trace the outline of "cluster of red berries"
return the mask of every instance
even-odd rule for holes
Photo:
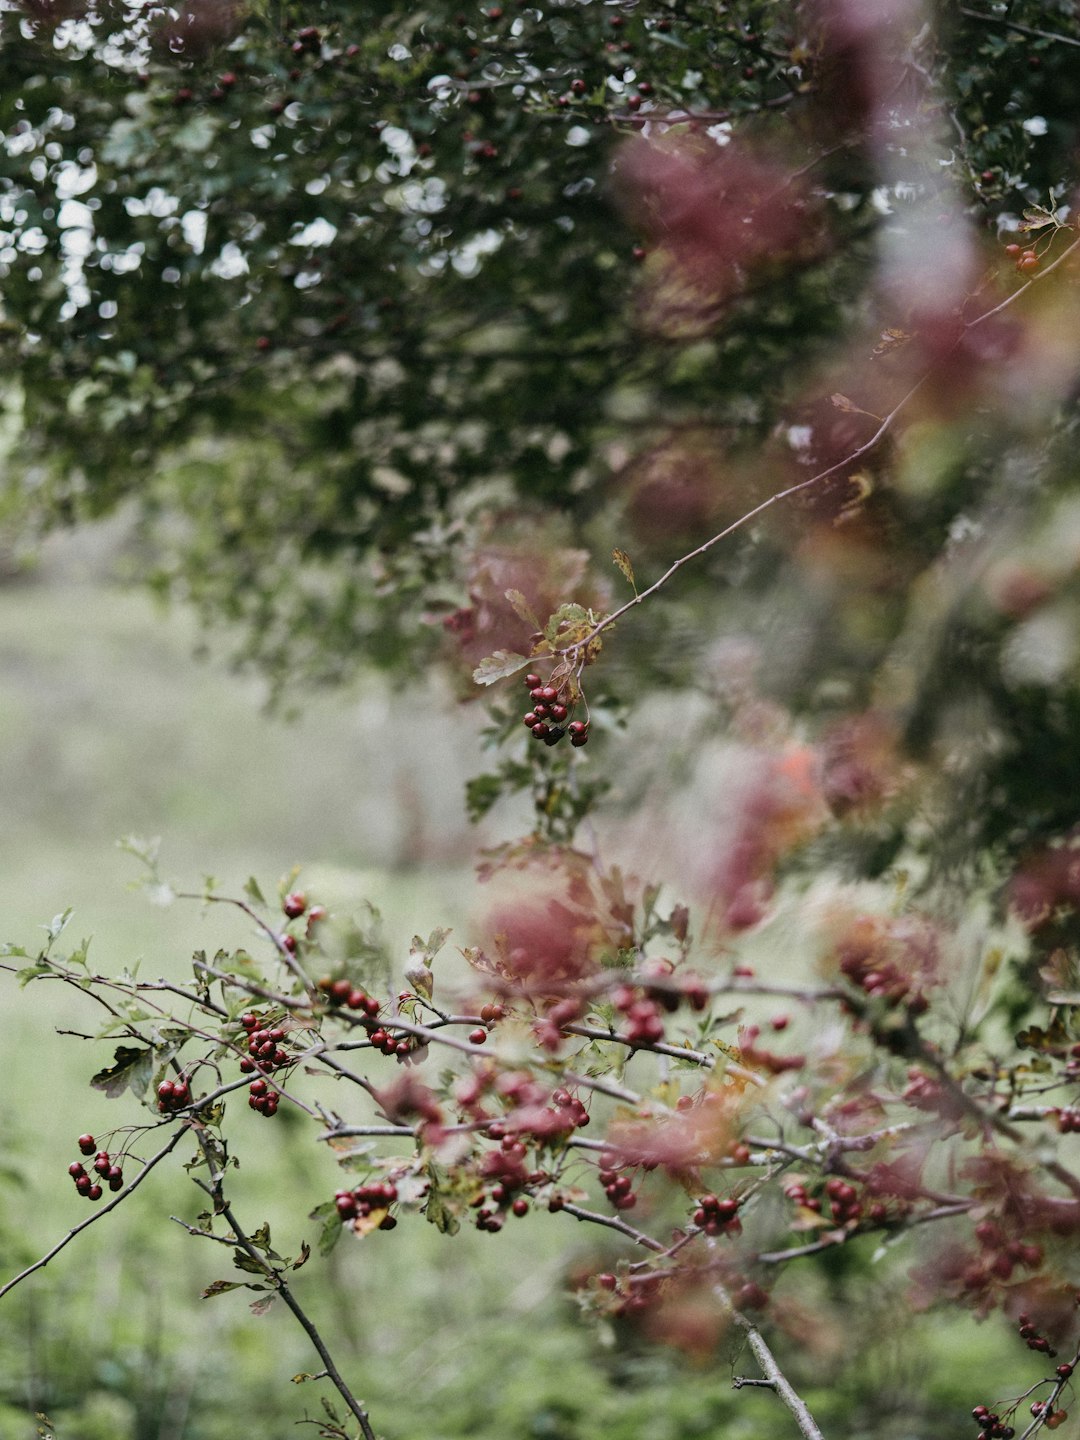
[[[247,1012],[241,1016],[240,1023],[247,1033],[249,1055],[240,1059],[240,1070],[245,1073],[261,1072],[266,1075],[291,1062],[292,1057],[280,1044],[285,1039],[286,1031],[281,1025],[263,1028],[262,1017],[253,1012]]]
[[[608,1200],[616,1210],[630,1210],[636,1205],[637,1197],[632,1188],[633,1182],[629,1176],[620,1174],[613,1169],[605,1167],[599,1170],[598,1178]]]
[[[191,1101],[190,1087],[186,1078],[181,1077],[175,1080],[164,1080],[157,1086],[158,1110],[163,1114],[169,1114],[174,1113],[186,1107]]]
[[[612,1004],[628,1021],[624,1037],[630,1044],[636,1046],[654,1044],[664,1040],[665,1030],[657,1001],[645,997],[637,987],[621,984],[612,992]]]
[[[332,1006],[344,1006],[351,1009],[363,1011],[367,1016],[374,1018],[379,1013],[380,1005],[378,1001],[346,978],[333,979],[327,975],[318,980],[317,989],[324,994]]]
[[[280,1100],[279,1093],[271,1088],[265,1079],[260,1078],[252,1082],[249,1088],[249,1107],[267,1117],[272,1117],[278,1111]]]
[[[567,722],[572,706],[564,702],[570,697],[565,687],[561,688],[545,683],[539,675],[530,673],[525,676],[525,682],[533,706],[523,717],[523,722],[535,737],[551,747],[569,733],[572,746],[581,747],[588,742],[589,726],[587,721],[573,721]]]
[[[113,1162],[108,1152],[101,1150],[96,1153],[92,1167],[93,1171],[106,1182],[110,1191],[119,1191],[123,1185],[123,1176],[121,1167]],[[103,1193],[103,1186],[89,1175],[81,1162],[75,1161],[67,1169],[74,1182],[77,1193],[92,1201],[98,1201]],[[96,1144],[93,1135],[85,1134],[78,1138],[79,1149],[84,1156],[94,1155]]]
[[[1040,1334],[1032,1323],[1030,1316],[1026,1313],[1022,1313],[1018,1318],[1018,1332],[1020,1336],[1026,1343],[1029,1349],[1043,1353],[1052,1358],[1057,1353],[1051,1346],[1046,1337]],[[1063,1366],[1058,1369],[1059,1376],[1062,1370],[1070,1367]]]
[[[529,1183],[540,1183],[546,1178],[542,1173],[531,1174],[525,1169],[526,1145],[516,1136],[502,1133],[501,1128],[499,1135],[491,1137],[500,1139],[499,1148],[491,1150],[483,1159],[481,1173],[485,1180],[495,1182],[487,1189],[482,1191],[469,1203],[477,1210],[476,1225],[479,1230],[496,1234],[502,1228],[507,1211],[520,1218],[529,1212],[528,1199],[519,1192]],[[492,1126],[489,1135],[496,1129]]]
[[[693,1223],[708,1236],[716,1236],[722,1233],[736,1234],[741,1232],[741,1224],[738,1218],[739,1201],[731,1196],[720,1198],[711,1193],[700,1198],[693,1215]]]
[[[318,28],[314,26],[305,26],[298,31],[296,38],[290,46],[292,53],[298,56],[307,53],[318,53],[321,46],[321,34]]]
[[[831,1177],[826,1181],[825,1191],[830,1203],[833,1218],[837,1224],[842,1225],[861,1219],[863,1210],[856,1188],[849,1183],[837,1177]]]
[[[905,1003],[910,1013],[917,1016],[925,1013],[929,1002],[921,991],[912,992],[911,979],[895,964],[872,951],[868,952],[860,947],[842,956],[839,963],[840,972],[872,999],[883,999],[894,1004]]]
[[[1068,1417],[1068,1413],[1065,1409],[1053,1410],[1046,1414],[1043,1424],[1047,1429],[1052,1430],[1058,1428]],[[1048,1407],[1048,1402],[1036,1402],[1031,1403],[1031,1414],[1037,1418],[1043,1415]]]
[[[1043,1261],[1043,1250],[1039,1245],[1008,1238],[999,1225],[993,1219],[987,1218],[976,1224],[974,1233],[989,1262],[989,1273],[996,1279],[1009,1280],[1015,1267],[1019,1265],[1029,1269],[1036,1269]],[[1039,1338],[1025,1317],[1021,1331],[1022,1338],[1029,1340]],[[1043,1344],[1031,1344],[1030,1348],[1042,1350],[1048,1348]]]
[[[552,1101],[567,1122],[568,1128],[583,1128],[588,1126],[590,1122],[590,1115],[582,1101],[563,1088],[558,1088],[552,1094]]]
[[[403,1058],[409,1055],[414,1047],[414,1039],[407,1034],[396,1035],[384,1027],[380,1026],[370,1032],[369,1038],[373,1047],[379,1050],[385,1055]]]
[[[1080,1133],[1080,1110],[1070,1109],[1058,1110],[1056,1118],[1058,1130],[1061,1134],[1074,1133]]]
[[[360,1185],[351,1190],[343,1189],[335,1193],[335,1208],[343,1222],[368,1217],[374,1210],[384,1210],[398,1199],[397,1187],[390,1181],[379,1181]],[[383,1218],[380,1229],[394,1229],[398,1221],[388,1215]]]
[[[978,1405],[972,1409],[972,1417],[980,1427],[980,1433],[976,1440],[1011,1440],[1015,1433],[1014,1428],[1004,1423],[998,1413],[990,1411],[986,1405]]]
[[[1034,249],[1023,247],[1015,242],[1005,246],[1005,253],[1014,260],[1017,271],[1022,274],[1032,274],[1040,268],[1041,261]]]

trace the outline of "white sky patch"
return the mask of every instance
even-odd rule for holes
[[[210,267],[211,274],[226,280],[237,278],[249,272],[249,265],[247,259],[239,247],[231,240],[224,245],[220,254]]]
[[[460,275],[468,277],[474,275],[479,271],[482,257],[494,253],[502,244],[502,236],[495,230],[489,229],[474,236],[463,245],[453,252],[451,259],[454,268]]]
[[[1048,127],[1046,119],[1041,116],[1032,116],[1022,122],[1022,127],[1024,131],[1033,136],[1042,136],[1046,134]]]
[[[318,217],[290,238],[289,244],[306,247],[320,247],[330,245],[337,236],[337,227],[322,217]]]
[[[195,254],[201,254],[204,250],[207,227],[207,215],[201,210],[189,210],[182,216],[180,221],[182,233],[186,243]]]

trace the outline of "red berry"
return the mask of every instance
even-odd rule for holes
[[[286,894],[282,903],[283,912],[289,919],[297,918],[303,914],[307,908],[307,898],[303,892],[291,892]]]
[[[296,937],[290,934],[286,933],[281,936],[281,946],[290,954],[295,954],[298,943]]]
[[[68,1172],[73,1178],[77,1179],[86,1173],[84,1168],[80,1162],[73,1162],[68,1168]]]
[[[1017,263],[1017,268],[1024,273],[1032,273],[1040,268],[1040,262],[1038,256],[1032,251],[1027,251],[1022,254],[1020,259]]]
[[[473,1045],[481,1045],[485,1043],[487,1038],[487,1030],[481,1027],[475,1027],[469,1034],[468,1038]]]
[[[79,1137],[77,1144],[82,1154],[87,1155],[94,1153],[96,1145],[93,1135],[88,1133]]]
[[[587,90],[587,84],[583,79],[577,78],[571,82],[570,88],[573,94],[577,96],[583,96]]]
[[[511,1208],[514,1215],[518,1217],[522,1217],[528,1213],[529,1207],[528,1201],[522,1196],[518,1196],[512,1203]]]
[[[532,689],[542,687],[543,682],[540,676],[530,672],[525,676],[524,681],[526,688]]]
[[[103,1189],[100,1184],[95,1183],[86,1191],[88,1198],[92,1201],[97,1201],[102,1197]]]
[[[533,710],[525,714],[523,718],[523,722],[528,728],[532,729],[539,721],[542,717],[538,716]]]

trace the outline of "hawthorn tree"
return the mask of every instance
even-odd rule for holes
[[[436,662],[488,702],[493,767],[468,785],[477,820],[515,791],[533,800],[531,832],[482,854],[479,877],[495,887],[483,933],[458,938],[469,978],[446,972],[447,934],[419,937],[389,975],[363,930],[340,928],[306,892],[202,893],[247,915],[260,949],[197,954],[188,983],[109,978],[55,929],[41,953],[7,949],[21,980],[75,984],[102,1007],[113,1058],[91,1080],[127,1107],[111,1136],[79,1136],[72,1182],[97,1208],[0,1294],[32,1275],[182,1149],[207,1200],[192,1233],[230,1253],[208,1297],[241,1286],[292,1314],[310,1337],[331,1390],[323,1434],[394,1434],[394,1416],[370,1416],[301,1298],[307,1241],[287,1258],[233,1205],[231,1096],[267,1117],[292,1106],[341,1157],[348,1180],[317,1207],[318,1247],[428,1221],[449,1235],[469,1223],[505,1245],[526,1212],[602,1227],[626,1244],[616,1267],[577,1279],[583,1309],[708,1361],[730,1333],[744,1334],[766,1385],[807,1438],[821,1432],[775,1355],[814,1325],[789,1278],[860,1247],[911,1257],[910,1302],[1007,1313],[1036,1365],[1000,1397],[973,1382],[975,1433],[996,1440],[1062,1425],[1080,1352],[1080,1175],[1069,1136],[1080,1129],[1077,510],[1071,477],[1078,364],[1072,71],[1080,35],[1072,4],[834,0],[387,6],[373,19],[335,3],[134,5],[27,0],[0,7],[1,252],[9,527],[20,535],[132,508],[158,585],[243,628],[242,658],[263,667],[283,699],[377,663],[405,678]],[[640,880],[626,855],[651,846]]]

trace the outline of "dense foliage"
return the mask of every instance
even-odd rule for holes
[[[209,1204],[194,1230],[230,1245],[245,1284],[303,1316],[284,1257],[232,1212],[225,1096],[242,1086],[261,1115],[295,1106],[341,1154],[350,1183],[317,1211],[324,1243],[416,1221],[497,1233],[537,1207],[616,1231],[629,1245],[616,1268],[576,1278],[583,1309],[707,1360],[734,1325],[806,1436],[818,1433],[763,1338],[770,1324],[806,1342],[816,1322],[791,1273],[817,1265],[838,1284],[846,1246],[933,1247],[910,1281],[910,1302],[1006,1310],[1031,1350],[1073,1356],[1039,1384],[1028,1430],[1060,1425],[1076,1353],[1080,1184],[1068,1136],[1080,1130],[1078,783],[1080,519],[1073,478],[1079,350],[1073,208],[1077,24],[1072,4],[836,0],[388,6],[361,21],[351,5],[120,5],[28,0],[0,8],[0,254],[8,524],[14,534],[82,521],[130,503],[143,529],[139,559],[155,582],[244,627],[243,650],[288,698],[376,663],[407,677],[439,657],[461,689],[489,686],[494,768],[468,786],[477,819],[519,790],[535,802],[530,834],[484,853],[480,876],[495,883],[486,930],[461,946],[469,975],[441,980],[445,934],[419,939],[404,970],[361,929],[335,929],[302,892],[236,897],[277,969],[240,952],[196,956],[192,981],[166,987],[96,974],[83,951],[22,954],[24,980],[63,979],[108,1002],[117,1057],[92,1083],[145,1101],[150,1119],[82,1148],[122,1200],[129,1152],[148,1169],[194,1138]],[[317,1337],[342,1409],[324,1433],[373,1424]],[[1021,1430],[1012,1401],[975,1416],[989,1437]],[[355,1109],[318,1089],[333,1073]]]

